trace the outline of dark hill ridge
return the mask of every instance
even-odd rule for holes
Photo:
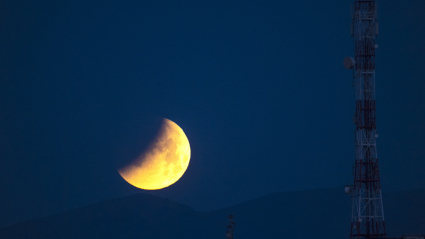
[[[124,238],[128,239],[137,238],[173,239],[177,238],[194,239],[211,239],[224,238],[228,214],[234,213],[237,226],[235,232],[235,239],[264,238],[312,238],[348,238],[351,212],[351,198],[344,194],[342,187],[334,189],[320,189],[295,192],[275,193],[230,207],[211,212],[198,212],[184,205],[165,199],[145,194],[138,194],[123,198],[115,199],[51,216],[24,222],[8,227],[0,229],[0,238]],[[425,189],[400,192],[383,193],[387,230],[390,236],[399,236],[403,234],[425,234]]]
[[[163,223],[167,221],[167,227],[173,229],[169,231],[178,231],[181,223],[187,223],[187,219],[198,216],[199,213],[188,207],[169,200],[146,194],[138,194],[122,198],[114,199],[88,206],[55,215],[20,223],[0,230],[0,238],[97,238],[101,237],[106,238],[140,238],[140,235],[157,235],[161,238],[169,238],[168,231],[163,229]]]

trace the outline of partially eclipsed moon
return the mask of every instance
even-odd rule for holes
[[[188,166],[190,159],[190,147],[188,139],[181,128],[173,122],[164,118],[159,132],[156,137],[150,145],[147,150],[129,164],[119,169],[118,170],[119,174],[129,183],[134,186],[142,189],[153,190],[164,188],[169,186],[179,180],[185,172]]]

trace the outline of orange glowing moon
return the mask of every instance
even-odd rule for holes
[[[182,129],[175,123],[167,119],[163,119],[159,132],[148,148],[137,158],[127,165],[117,170],[122,177],[122,178],[132,185],[139,188],[147,190],[155,190],[164,188],[170,186],[180,179],[185,172],[189,164],[190,158],[190,147],[188,139]]]

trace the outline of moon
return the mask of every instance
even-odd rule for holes
[[[167,187],[178,181],[184,174],[189,164],[191,152],[189,142],[184,132],[177,124],[170,120],[163,118],[159,131],[155,138],[146,150],[138,157],[128,164],[118,169],[118,171],[122,178],[130,184],[138,188],[149,190],[155,190]]]

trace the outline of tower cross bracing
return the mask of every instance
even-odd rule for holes
[[[351,33],[354,40],[354,44],[355,58],[346,59],[344,63],[347,68],[353,69],[354,84],[356,91],[356,108],[355,115],[353,119],[356,126],[355,135],[355,152],[354,183],[350,189],[353,201],[352,208],[350,239],[370,238],[386,238],[386,233],[381,191],[380,179],[376,146],[376,140],[378,136],[376,129],[375,86],[375,50],[377,47],[375,40],[378,34],[377,7],[375,0],[356,0],[352,5],[352,14]]]

